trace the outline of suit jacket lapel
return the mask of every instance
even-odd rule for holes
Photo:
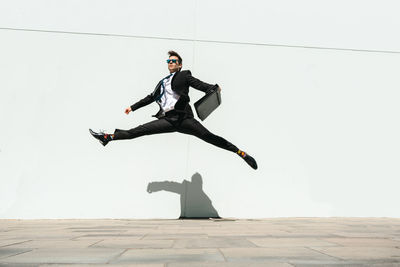
[[[157,85],[152,93],[152,95],[155,99],[156,95],[158,96],[160,93],[161,84],[162,80],[157,84]]]
[[[174,88],[174,81],[176,77],[180,74],[180,71],[176,71],[178,72],[176,73],[175,74],[172,78],[171,84],[171,88],[174,92],[175,91]]]

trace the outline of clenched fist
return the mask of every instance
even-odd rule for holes
[[[129,107],[125,109],[125,113],[128,114],[132,111],[131,108],[132,107]]]

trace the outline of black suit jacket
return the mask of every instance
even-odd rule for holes
[[[193,113],[191,108],[189,104],[190,100],[188,93],[189,93],[189,87],[192,87],[206,93],[219,86],[217,84],[213,85],[203,82],[196,78],[192,76],[190,70],[185,70],[183,71],[178,71],[173,77],[171,85],[172,90],[179,95],[179,99],[175,105],[175,111],[183,114],[188,117],[193,117]],[[157,85],[152,93],[147,96],[131,106],[132,112],[151,103],[155,101],[159,98],[161,91],[161,86],[163,79]],[[159,118],[163,117],[161,106],[157,114],[152,116]]]

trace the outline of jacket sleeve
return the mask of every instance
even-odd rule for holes
[[[216,87],[218,87],[218,85],[213,85],[203,82],[200,80],[192,76],[190,71],[188,69],[187,74],[187,78],[186,76],[189,86],[204,92],[205,93],[206,93],[212,90]]]
[[[153,96],[151,94],[149,95],[132,105],[131,106],[131,110],[134,111],[149,104],[153,102],[154,100]]]

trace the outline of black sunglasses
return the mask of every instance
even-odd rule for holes
[[[176,59],[168,59],[165,61],[169,64],[170,63],[175,63],[180,62]]]

